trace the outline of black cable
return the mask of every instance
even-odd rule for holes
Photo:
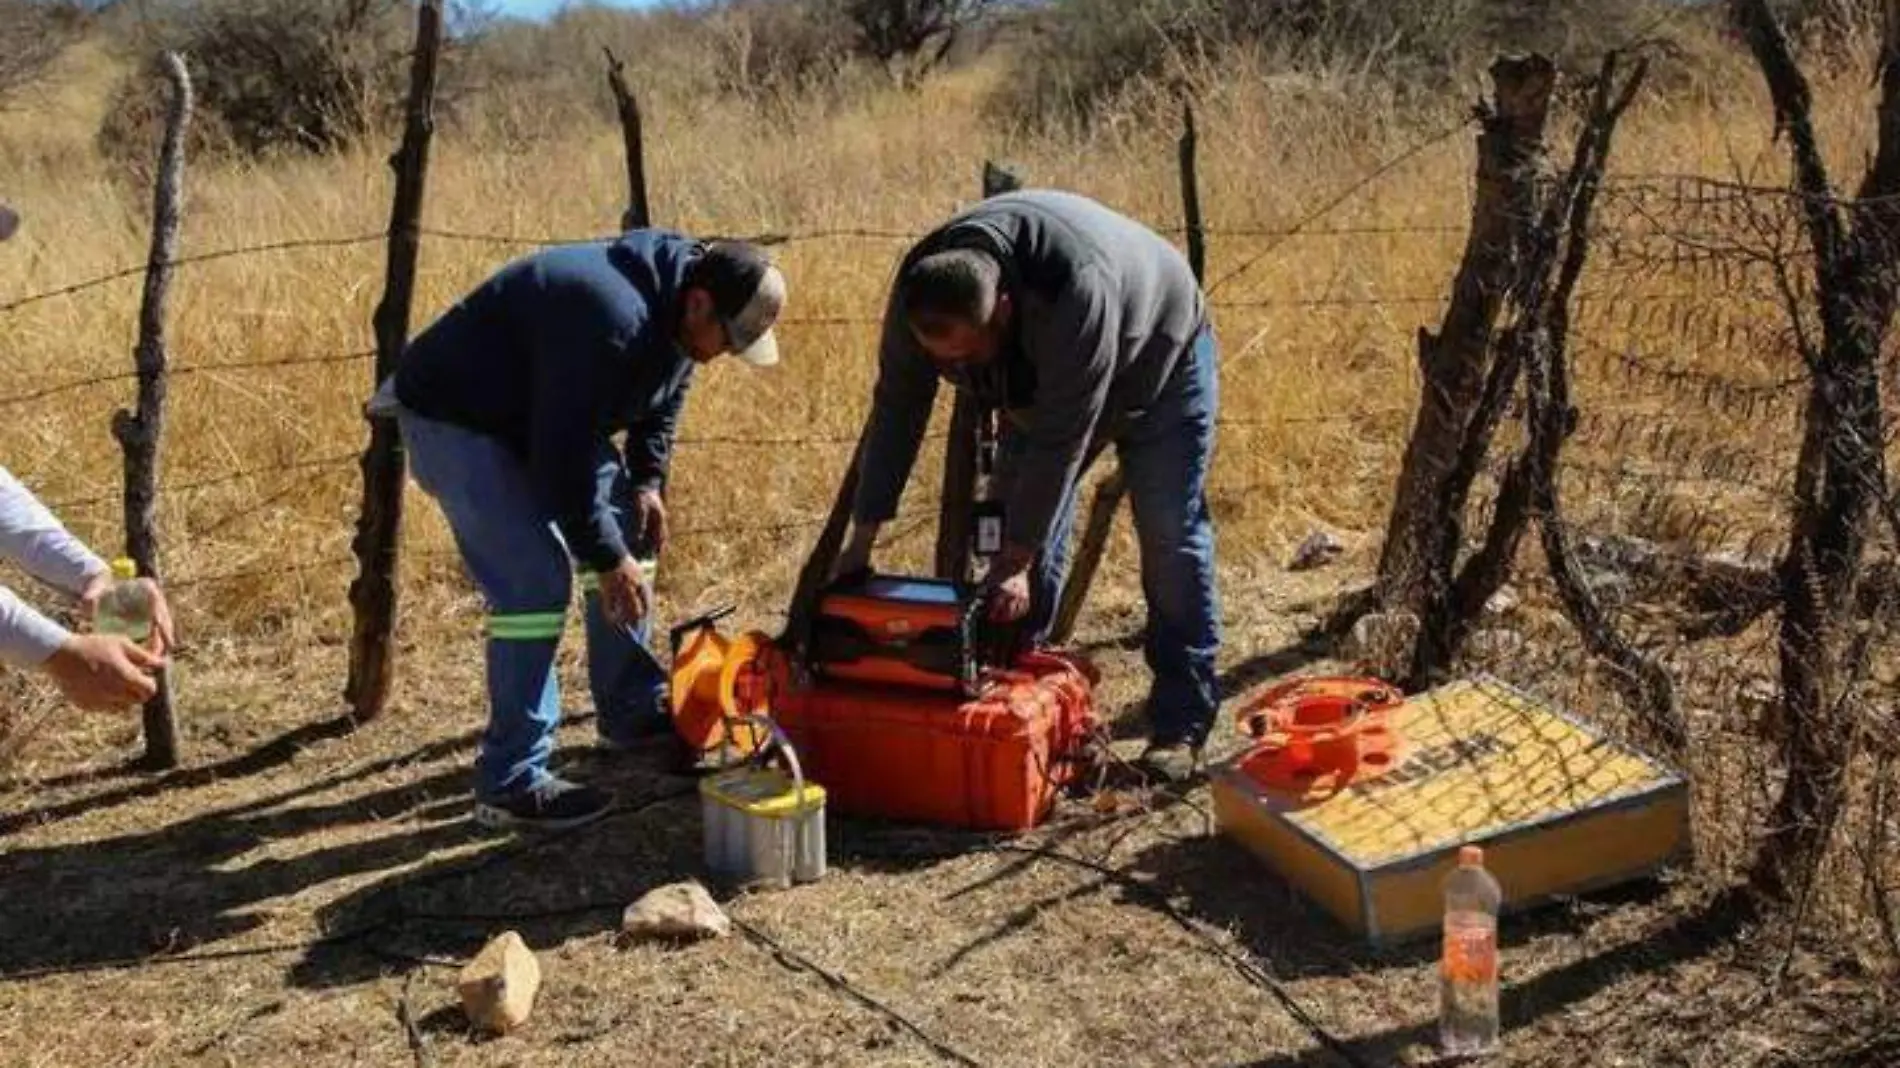
[[[737,917],[729,917],[735,927],[789,968],[814,974],[833,989],[864,1007],[881,1015],[904,1030],[945,1060],[972,1068],[981,1068],[979,1062],[926,1032],[918,1025],[892,1007],[866,993],[843,976],[829,970],[786,946],[764,931]]]
[[[1124,870],[1047,847],[995,842],[955,849],[878,851],[858,848],[849,852],[871,859],[898,860],[945,860],[980,854],[1009,854],[1056,862],[1089,871],[1143,897],[1179,927],[1191,935],[1253,985],[1269,993],[1282,1008],[1320,1044],[1356,1068],[1374,1068],[1305,1009],[1277,978],[1247,955],[1228,948],[1199,927],[1161,891],[1127,874]]]

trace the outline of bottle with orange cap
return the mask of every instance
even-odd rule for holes
[[[1497,922],[1502,896],[1499,882],[1485,869],[1483,849],[1471,844],[1460,849],[1458,867],[1445,881],[1441,970],[1440,1041],[1444,1054],[1455,1057],[1480,1056],[1496,1051],[1499,1037],[1499,983]]]

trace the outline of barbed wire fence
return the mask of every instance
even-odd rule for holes
[[[1559,518],[1615,626],[1663,664],[1683,698],[1703,866],[1721,874],[1745,870],[1769,828],[1776,785],[1787,773],[1777,680],[1781,643],[1773,629],[1811,380],[1803,365],[1804,327],[1782,316],[1801,266],[1815,256],[1801,230],[1802,196],[1789,190],[1691,174],[1637,174],[1605,180],[1601,215],[1590,231],[1601,252],[1586,271],[1570,345],[1578,408],[1559,472],[1570,508]],[[1464,238],[1467,224],[1325,225],[1327,216],[1409,160],[1469,130],[1468,122],[1429,137],[1354,182],[1293,226],[1156,226],[1164,233],[1251,248],[1208,288],[1213,313],[1402,308],[1419,317],[1449,304],[1451,293],[1233,295],[1231,286],[1299,241],[1347,240],[1370,236],[1426,241]],[[1858,793],[1824,877],[1834,890],[1813,905],[1839,928],[1868,930],[1900,958],[1894,919],[1900,845],[1891,778],[1896,724],[1892,712],[1866,729],[1852,788]],[[277,488],[196,528],[208,536],[282,504],[314,478],[337,477],[361,459],[360,444],[337,443],[304,458],[178,474],[159,485],[165,499],[291,476]],[[1505,668],[1510,660],[1556,668],[1576,700],[1604,700],[1586,681],[1589,659],[1517,609],[1489,621],[1472,663]],[[1884,530],[1864,596],[1865,678],[1851,690],[1892,684],[1900,504],[1883,488]],[[1484,468],[1469,530],[1488,528],[1511,470],[1509,450],[1526,441],[1528,404],[1518,395]],[[174,257],[171,268],[380,245],[389,237],[380,233],[265,242]],[[342,554],[172,576],[169,587],[189,590],[304,573],[336,573],[359,559]],[[1397,428],[1411,407],[1318,412],[1227,412],[1220,419],[1224,433],[1381,419]],[[377,353],[358,351],[171,366],[169,375],[265,374],[299,368],[356,367]],[[849,449],[857,434],[713,434],[677,438],[677,449]],[[848,227],[754,233],[748,239],[775,247],[827,241],[877,249],[923,236],[913,231]],[[675,537],[772,538],[819,529],[827,516],[794,515],[680,527]],[[0,302],[0,318],[143,278],[152,264],[121,268]],[[33,383],[0,398],[0,411],[138,381],[137,370]],[[501,248],[529,248],[615,237],[485,233],[422,224],[417,238]],[[788,317],[784,330],[879,327],[875,314]],[[905,514],[893,540],[927,529],[939,500]],[[101,491],[52,501],[55,509],[103,507],[119,496]],[[1254,483],[1217,483],[1217,492],[1245,496]],[[424,559],[453,561],[452,549],[423,548]]]

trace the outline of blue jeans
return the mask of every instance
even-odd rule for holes
[[[397,416],[415,482],[441,505],[465,563],[488,604],[486,655],[489,717],[476,765],[478,795],[488,801],[537,785],[550,777],[547,767],[561,713],[554,661],[573,586],[573,567],[564,540],[541,508],[522,462],[498,440],[403,410]],[[597,712],[596,730],[609,741],[626,741],[667,723],[667,673],[649,649],[650,616],[635,627],[616,627],[605,619],[594,584],[588,580],[584,597],[585,634],[590,687]],[[631,487],[621,457],[609,446],[596,463],[598,489],[613,505],[631,544],[633,516]]]
[[[1218,348],[1211,327],[1198,334],[1188,354],[1153,406],[1112,431],[1136,527],[1147,619],[1144,655],[1153,678],[1147,705],[1153,742],[1205,744],[1220,706],[1216,664],[1221,638],[1221,611],[1215,575],[1215,539],[1205,488],[1213,450],[1218,402]],[[1038,644],[1045,639],[1070,561],[1069,538],[1074,518],[1076,487],[1072,485],[1060,507],[1048,546],[1035,564],[1028,634]],[[1002,450],[1006,458],[1021,449],[1021,440],[1005,432]]]

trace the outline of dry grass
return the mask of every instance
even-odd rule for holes
[[[492,877],[453,876],[454,864],[507,848],[471,835],[460,820],[480,690],[475,608],[433,505],[412,495],[397,695],[385,720],[351,736],[317,728],[339,710],[355,469],[287,467],[360,449],[370,370],[361,362],[180,376],[173,387],[165,472],[175,486],[247,471],[246,477],[165,496],[161,521],[187,642],[179,686],[196,772],[153,782],[113,769],[137,744],[131,721],[58,714],[15,752],[0,876],[10,927],[2,971],[89,964],[164,950],[230,950],[302,940],[374,917],[378,890],[417,872],[450,874],[404,897],[409,910],[492,912],[620,902],[696,863],[691,808],[678,802],[614,822]],[[1225,416],[1214,481],[1229,632],[1226,667],[1237,686],[1295,662],[1259,659],[1292,643],[1340,585],[1369,567],[1416,392],[1414,332],[1434,323],[1463,239],[1457,232],[1243,237],[1219,231],[1284,228],[1438,128],[1336,97],[1320,84],[1232,79],[1206,82],[1200,104],[1211,279],[1246,269],[1218,291]],[[1292,1018],[1123,884],[983,853],[926,863],[891,861],[892,844],[958,848],[969,842],[847,824],[837,844],[841,871],[819,888],[737,902],[736,914],[893,1004],[981,1064],[1328,1063]],[[1716,850],[1702,876],[1646,899],[1574,903],[1513,933],[1514,1061],[1528,1063],[1773,1065],[1877,1018],[1862,931],[1801,952],[1794,988],[1769,1012],[1743,969],[1750,945],[1706,890],[1742,856],[1759,811],[1745,795],[1772,775],[1761,739],[1738,729],[1734,692],[1750,673],[1772,673],[1769,634],[1693,648],[1658,630],[1679,662],[1715,789],[1699,799],[1698,834]],[[653,115],[649,166],[658,218],[691,231],[921,230],[974,195],[983,158],[1008,158],[1037,181],[1088,191],[1162,227],[1178,223],[1171,107],[1141,104],[1090,137],[1029,139],[988,129],[973,115],[993,73],[978,69],[842,109],[677,107]],[[604,911],[524,923],[551,972],[543,1014],[525,1037],[481,1046],[461,1039],[446,975],[429,972],[408,993],[440,1063],[933,1063],[918,1041],[742,940],[681,952],[613,947]],[[408,1057],[395,1013],[402,968],[356,948],[7,983],[0,1011],[4,1063],[392,1063]],[[1369,1064],[1416,1063],[1430,1043],[1431,968],[1419,955],[1366,955],[1205,831],[1190,799],[1124,825],[1101,826],[1079,805],[1044,835],[1068,852],[1100,856],[1226,931],[1217,938],[1265,963]],[[677,537],[663,563],[663,616],[736,600],[742,625],[772,623],[812,532],[750,529],[821,513],[845,461],[845,445],[770,448],[684,444],[675,463]],[[28,225],[0,258],[0,292],[9,299],[143,260],[145,197],[101,170],[81,137],[102,60],[84,52],[54,100],[0,129],[6,188]],[[364,352],[383,267],[374,245],[240,257],[183,269],[173,294],[173,360],[184,366]],[[430,227],[484,233],[579,236],[608,230],[624,195],[616,134],[586,124],[525,155],[440,137],[425,212]],[[372,233],[386,225],[388,180],[379,151],[337,160],[189,172],[185,252]],[[787,327],[787,366],[769,376],[713,367],[688,407],[681,437],[850,437],[869,393],[874,325]],[[1782,523],[1778,502],[1691,479],[1679,458],[1585,435],[1577,456],[1620,474],[1576,482],[1576,523],[1706,549],[1731,546]],[[1794,368],[1784,351],[1728,341],[1635,294],[1663,292],[1758,323],[1773,313],[1723,279],[1684,271],[1637,279],[1606,261],[1578,326],[1595,343],[1744,380],[1785,379]],[[6,408],[0,457],[48,500],[94,545],[118,543],[118,459],[105,422],[130,389],[123,381]],[[1613,157],[1617,173],[1779,174],[1764,99],[1748,80],[1723,94],[1653,101],[1634,113]],[[129,281],[3,313],[0,398],[129,368],[138,287]],[[1319,229],[1461,227],[1469,210],[1470,136],[1437,140],[1315,222]],[[1585,357],[1581,404],[1666,421],[1759,457],[1758,478],[1773,480],[1794,448],[1789,417],[1746,420]],[[874,319],[900,242],[829,238],[784,247],[795,318]],[[1513,621],[1529,652],[1486,665],[1622,727],[1614,702],[1535,591]],[[1140,698],[1140,659],[1120,643],[1141,618],[1124,534],[1084,627],[1111,674],[1105,706],[1126,714]],[[516,250],[433,238],[424,243],[417,325]],[[1823,93],[1825,137],[1842,171],[1863,157],[1871,124],[1865,77],[1845,76]],[[1315,525],[1340,533],[1353,548],[1337,579],[1286,574],[1285,555]],[[487,932],[482,926],[411,924],[381,946],[411,953],[462,955]],[[927,452],[909,499],[927,509],[937,483]],[[923,562],[929,525],[900,541],[893,561]],[[48,705],[29,685],[9,707],[20,724]],[[584,694],[573,641],[563,652],[568,694]],[[1715,525],[1688,523],[1684,506],[1722,513]],[[630,773],[636,793],[669,784]]]

